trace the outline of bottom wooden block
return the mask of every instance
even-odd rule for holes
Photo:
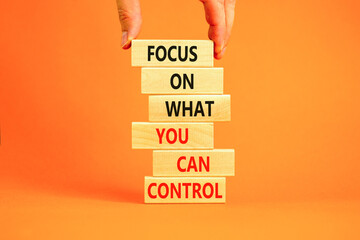
[[[223,177],[145,177],[145,203],[225,203],[226,195],[226,179]]]

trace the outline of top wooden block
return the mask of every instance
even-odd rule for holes
[[[185,66],[212,67],[214,62],[213,57],[213,42],[210,40],[132,40],[131,54],[132,60],[132,66]]]

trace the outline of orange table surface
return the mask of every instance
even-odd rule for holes
[[[70,196],[60,196],[26,190],[16,189],[18,190],[1,190],[0,195],[1,230],[0,239],[125,239],[330,239],[360,239],[359,227],[360,217],[360,201],[313,201],[267,202],[246,202],[238,203],[230,201],[226,204],[205,204],[145,205],[140,203],[141,199],[128,200],[112,199],[86,198]]]

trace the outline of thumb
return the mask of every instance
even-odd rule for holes
[[[226,28],[226,24],[225,9],[224,4],[225,0],[199,0],[203,3],[205,11],[206,19],[209,25],[209,30],[208,34],[210,39],[214,41],[214,52],[217,59],[221,58],[221,54],[225,45]]]
[[[140,31],[142,20],[139,0],[117,0],[117,2],[119,17],[122,29],[122,39],[121,43],[123,49],[127,49],[130,48],[131,44],[131,40],[137,37]]]

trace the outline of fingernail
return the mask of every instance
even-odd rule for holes
[[[217,45],[215,48],[215,53],[219,54],[219,52],[220,54],[222,50],[222,46]]]
[[[128,41],[128,33],[129,32],[125,31],[123,32],[122,33],[122,39],[121,43],[122,47],[124,47]]]

